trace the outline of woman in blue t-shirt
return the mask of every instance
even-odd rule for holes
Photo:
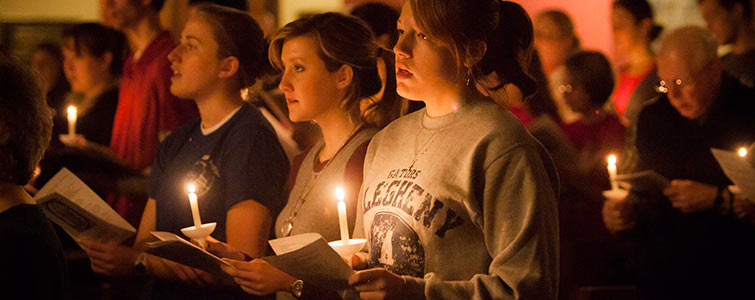
[[[152,298],[200,299],[219,298],[237,299],[245,295],[238,287],[227,282],[221,282],[207,273],[139,251],[151,237],[150,231],[167,231],[181,236],[180,228],[193,226],[192,215],[187,194],[187,184],[192,183],[196,188],[199,210],[203,223],[217,222],[212,236],[253,257],[263,257],[273,219],[284,204],[286,176],[289,168],[287,159],[275,136],[275,132],[256,108],[242,101],[239,89],[253,85],[256,79],[267,69],[266,46],[261,29],[249,15],[240,11],[213,5],[200,5],[185,25],[180,43],[169,55],[173,72],[170,91],[180,98],[192,99],[196,102],[201,118],[186,125],[170,135],[161,144],[151,174],[148,200],[138,231],[134,248],[91,241],[80,241],[91,258],[91,265],[95,272],[113,276],[125,276],[141,272],[157,279],[152,288]]]

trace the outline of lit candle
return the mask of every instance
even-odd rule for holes
[[[738,154],[740,157],[744,157],[746,156],[748,152],[746,148],[742,147],[738,149]]]
[[[200,228],[201,222],[200,215],[198,207],[197,198],[197,196],[195,192],[195,188],[194,184],[188,184],[188,193],[190,204],[193,220],[195,228]]]
[[[615,179],[617,170],[616,163],[616,159],[615,155],[612,154],[607,157],[608,164],[607,168],[611,185],[611,189],[614,190],[618,190],[618,184],[616,180]]]
[[[75,131],[77,116],[77,110],[75,106],[71,105],[72,106],[68,106],[67,110],[68,130],[68,134],[71,136],[75,136]]]
[[[348,222],[347,221],[346,208],[344,200],[345,196],[345,192],[340,186],[335,189],[336,198],[338,199],[337,209],[338,207],[339,221],[341,238],[343,245],[347,245],[349,240]]]

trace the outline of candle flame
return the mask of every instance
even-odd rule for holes
[[[740,157],[744,157],[746,156],[748,152],[746,148],[742,147],[738,149],[738,154]]]
[[[611,166],[615,166],[616,162],[616,156],[612,154],[608,156],[607,160],[609,165]]]
[[[195,193],[195,185],[193,184],[188,184],[187,187],[188,192],[191,193]]]
[[[77,113],[77,110],[75,106],[71,105],[67,108],[68,117],[71,118],[75,118]]]
[[[340,201],[344,201],[345,195],[345,194],[344,190],[340,187],[336,187],[335,192],[336,198]]]

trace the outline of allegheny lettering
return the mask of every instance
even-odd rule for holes
[[[449,208],[444,208],[446,205],[441,201],[425,191],[422,187],[409,180],[396,179],[396,180],[378,182],[371,194],[373,199],[367,199],[370,193],[369,188],[365,189],[363,197],[364,201],[364,213],[377,206],[388,206],[400,209],[409,216],[420,222],[424,227],[429,229],[435,220],[437,224],[435,234],[440,237],[444,237],[447,231],[463,224],[463,219],[454,211]],[[389,177],[393,177],[400,178],[413,175],[401,172],[404,170],[394,170],[390,172]],[[441,225],[442,214],[438,214],[443,210],[447,211]]]

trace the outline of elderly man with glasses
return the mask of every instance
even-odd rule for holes
[[[755,227],[743,218],[753,213],[753,204],[749,200],[734,196],[726,187],[731,184],[712,155],[710,147],[732,150],[749,145],[755,140],[755,90],[745,86],[724,71],[716,52],[716,40],[708,30],[695,27],[683,27],[672,32],[663,39],[658,57],[659,91],[665,93],[643,109],[639,117],[636,143],[640,161],[640,169],[654,170],[672,181],[662,190],[651,192],[630,191],[629,196],[621,199],[607,199],[603,208],[603,217],[607,228],[619,236],[631,239],[635,247],[639,288],[643,297],[650,299],[736,299],[752,295],[752,273],[755,268]]]

